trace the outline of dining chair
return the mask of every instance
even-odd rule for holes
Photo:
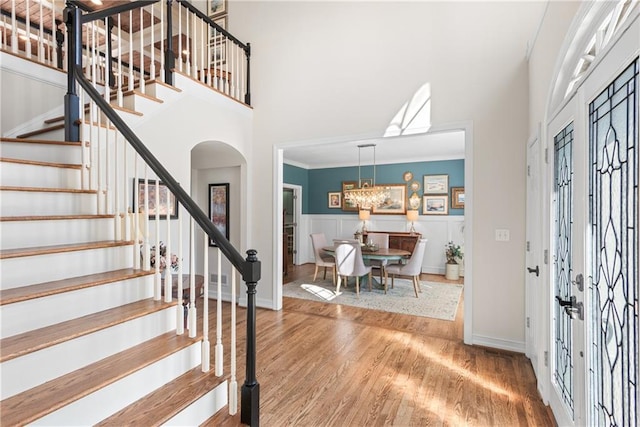
[[[427,241],[427,239],[420,239],[416,245],[415,249],[407,263],[403,265],[388,265],[385,270],[385,279],[384,281],[385,295],[387,291],[388,274],[391,274],[392,286],[393,288],[394,279],[396,275],[400,276],[411,277],[413,282],[414,289],[416,297],[418,298],[418,292],[421,292],[420,285],[420,277],[423,259]]]
[[[324,278],[326,281],[326,272],[328,267],[331,268],[332,280],[332,284],[336,284],[336,265],[334,257],[323,252],[322,248],[327,246],[326,239],[324,233],[312,233],[310,235],[315,258],[315,271],[313,280],[315,283],[319,267],[324,267]]]
[[[369,288],[370,292],[372,288],[372,270],[370,266],[366,266],[363,261],[361,247],[357,241],[356,243],[342,243],[337,246],[335,252],[335,259],[337,271],[337,276],[336,295],[340,295],[341,279],[345,278],[345,287],[348,277],[356,277],[356,293],[359,297],[360,276],[368,275]]]
[[[367,244],[375,244],[378,248],[383,249],[389,249],[389,234],[385,233],[378,233],[368,232],[367,235]],[[373,267],[379,269],[380,275],[380,282],[382,282],[385,268],[388,264],[388,259],[372,259],[366,261],[365,264]]]

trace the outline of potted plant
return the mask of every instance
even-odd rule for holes
[[[445,254],[447,261],[445,267],[445,275],[446,279],[451,280],[459,280],[459,267],[458,260],[460,260],[464,257],[460,246],[453,243],[453,241],[449,241],[445,246]]]

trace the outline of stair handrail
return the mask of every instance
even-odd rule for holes
[[[257,249],[248,249],[246,260],[216,227],[197,204],[152,153],[120,116],[94,87],[84,74],[82,67],[82,24],[91,20],[82,16],[92,17],[96,19],[104,18],[118,11],[135,9],[160,0],[145,0],[105,9],[99,12],[83,15],[81,10],[72,2],[68,2],[64,15],[66,26],[69,33],[67,94],[65,96],[65,113],[81,107],[76,91],[76,83],[80,85],[103,113],[165,185],[176,198],[177,202],[183,205],[192,218],[216,244],[225,256],[242,275],[247,287],[247,325],[246,348],[246,378],[241,390],[241,422],[254,426],[259,424],[259,384],[256,378],[256,286],[261,277],[261,263],[257,257]],[[68,130],[65,123],[65,137]]]

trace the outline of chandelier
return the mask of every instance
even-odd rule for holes
[[[370,209],[374,207],[378,207],[385,203],[390,197],[390,192],[388,187],[380,186],[376,186],[375,176],[376,178],[375,144],[365,144],[361,145],[358,145],[359,152],[358,169],[358,180],[359,188],[355,189],[345,190],[344,193],[345,200],[359,207],[359,209]],[[361,149],[373,147],[373,179],[371,185],[366,184],[362,185],[361,174]]]

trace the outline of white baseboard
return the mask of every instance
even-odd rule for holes
[[[514,341],[491,337],[474,334],[472,338],[472,344],[504,350],[521,353],[525,353],[526,346],[524,341]]]

